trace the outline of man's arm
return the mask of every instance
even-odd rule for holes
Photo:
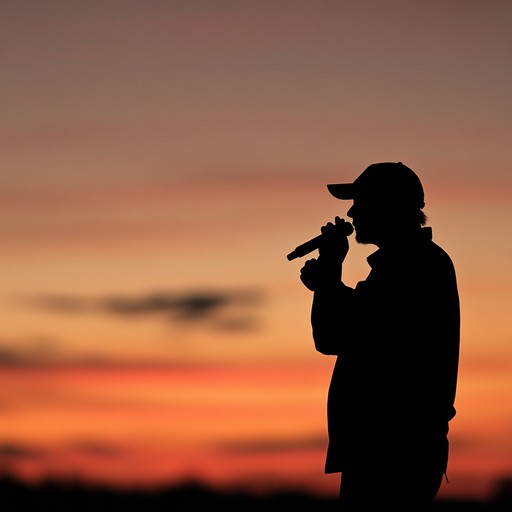
[[[347,286],[340,282],[338,286],[334,287],[330,290],[323,290],[315,292],[313,296],[311,315],[312,332],[316,350],[325,355],[342,355],[344,344],[347,338],[351,337],[353,316],[353,309],[355,290]]]
[[[354,290],[348,287],[342,283],[342,264],[349,249],[347,237],[340,228],[344,221],[337,216],[335,224],[330,223],[322,227],[323,240],[319,248],[319,259],[311,259],[305,262],[301,270],[300,277],[304,285],[314,293],[313,298],[311,318],[315,346],[318,351],[327,355],[338,355],[340,350],[340,336],[344,329],[343,318],[350,309]]]

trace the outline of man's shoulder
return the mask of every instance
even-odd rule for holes
[[[437,243],[432,240],[427,244],[431,257],[436,258],[441,263],[453,266],[453,261],[451,257],[445,249]]]
[[[425,275],[428,276],[437,282],[438,279],[453,281],[456,281],[456,272],[454,263],[451,257],[445,249],[431,240],[427,245],[427,250],[425,251],[423,264],[425,271]]]

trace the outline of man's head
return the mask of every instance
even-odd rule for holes
[[[400,162],[384,162],[373,164],[367,167],[353,183],[335,184],[326,185],[329,191],[337,199],[353,199],[353,205],[346,214],[352,218],[356,233],[356,240],[361,243],[373,243],[378,245],[398,231],[402,232],[406,229],[418,228],[426,223],[426,217],[422,210],[424,206],[424,192],[420,179],[411,169]]]

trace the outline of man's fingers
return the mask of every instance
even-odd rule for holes
[[[317,262],[317,260],[313,258],[306,261],[301,269],[301,273],[303,270],[307,270],[307,268],[309,268]]]
[[[332,222],[328,222],[327,224],[321,227],[321,233],[323,234],[327,233],[334,228],[334,224]]]

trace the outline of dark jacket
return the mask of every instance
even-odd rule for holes
[[[419,458],[443,447],[447,444],[448,423],[456,415],[454,406],[458,368],[460,320],[458,291],[453,263],[445,251],[433,242],[431,228],[422,228],[417,235],[385,249],[381,248],[367,258],[372,271],[353,289],[340,282],[331,289],[315,292],[312,309],[312,324],[315,347],[320,353],[337,356],[329,389],[327,410],[329,443],[325,469],[326,473],[339,472],[348,467],[369,462],[386,465],[401,464],[397,459]]]

